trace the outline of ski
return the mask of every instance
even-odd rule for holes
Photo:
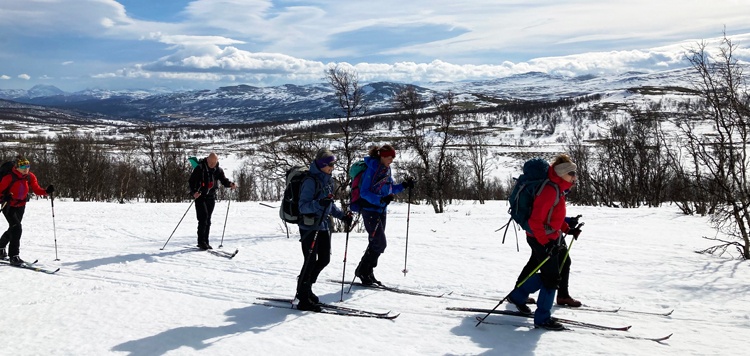
[[[361,287],[384,290],[396,293],[398,293],[419,296],[438,298],[441,298],[446,295],[446,293],[438,294],[432,294],[413,290],[391,287],[385,286],[381,284],[377,284],[367,285],[357,282],[344,281],[343,283]],[[329,279],[328,282],[339,284],[343,284],[341,280],[337,280]]]
[[[320,307],[328,309],[340,310],[350,312],[370,314],[375,315],[388,316],[392,311],[382,312],[376,312],[359,309],[338,305],[329,304],[325,303],[320,303]],[[289,299],[282,298],[278,298],[258,297],[257,299],[261,300],[277,302],[293,304],[293,300]]]
[[[517,311],[505,310],[497,310],[477,308],[453,307],[447,307],[446,310],[484,313],[505,315],[529,318],[534,318],[533,314],[525,314]],[[607,326],[574,320],[554,317],[561,323],[591,329],[617,331],[628,331],[632,326],[625,326],[619,327]]]
[[[640,311],[624,309],[620,309],[620,311],[630,313],[642,314],[649,315],[662,316],[666,317],[671,315],[674,311],[674,309],[671,310],[667,312],[652,312]]]
[[[2,259],[1,263],[5,264],[12,267],[20,268],[48,274],[54,274],[60,270],[60,268],[54,269],[56,270],[47,269],[30,264],[25,263],[21,265],[13,265],[9,263],[11,262]]]
[[[615,308],[609,309],[596,307],[592,307],[587,305],[583,305],[580,307],[573,307],[565,305],[555,305],[554,307],[565,309],[573,310],[586,311],[606,313],[616,313],[622,310],[621,308]]]
[[[618,334],[613,334],[601,332],[586,330],[571,329],[566,327],[564,331],[575,332],[584,332],[588,334],[601,336],[615,338],[621,338],[639,340],[651,341],[661,343],[669,339],[673,334],[668,335],[663,337],[649,337],[634,335],[629,335],[617,333]],[[497,325],[528,328],[531,329],[536,329],[536,327],[532,325],[520,323],[503,322],[495,321],[483,321],[481,317],[476,317],[477,320],[482,322],[482,324]]]
[[[220,251],[219,251],[211,249],[206,251],[213,255],[220,257],[225,257],[223,258],[231,259],[235,257],[238,253],[240,251],[236,248],[234,252]]]
[[[321,312],[310,311],[313,313],[327,314],[331,315],[346,316],[369,318],[392,320],[396,319],[400,314],[389,315],[375,314],[364,311],[351,311],[340,309],[328,308],[321,305]],[[298,310],[296,305],[289,303],[287,299],[283,302],[272,303],[256,302],[253,304],[266,306],[274,308],[283,308],[295,310]]]

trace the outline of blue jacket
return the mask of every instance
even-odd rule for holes
[[[315,225],[305,225],[303,221],[298,224],[300,229],[309,230],[329,230],[329,221],[328,216],[331,215],[340,219],[346,215],[335,204],[335,202],[331,203],[326,209],[319,204],[320,200],[333,193],[333,181],[331,176],[319,170],[314,162],[310,165],[309,171],[310,177],[305,179],[301,186],[299,204],[299,210],[302,215],[315,215]]]
[[[360,197],[364,199],[372,205],[362,206],[362,210],[381,212],[385,211],[387,204],[381,203],[381,198],[391,194],[398,194],[404,190],[402,184],[394,184],[390,167],[386,168],[380,164],[380,160],[369,156],[364,158],[367,167],[361,179],[360,186]]]

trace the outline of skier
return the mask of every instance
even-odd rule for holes
[[[215,153],[211,152],[206,158],[200,160],[198,165],[194,169],[189,179],[189,184],[190,194],[195,200],[195,207],[198,223],[197,236],[197,246],[202,250],[208,250],[213,248],[209,243],[209,235],[211,223],[211,216],[213,212],[215,204],[215,195],[217,187],[216,182],[220,182],[224,186],[235,190],[237,185],[226,178],[224,172],[219,166],[218,157]]]
[[[399,193],[406,189],[414,187],[415,181],[409,177],[401,184],[394,184],[390,167],[397,153],[391,145],[386,144],[381,147],[374,146],[369,150],[368,155],[364,160],[367,166],[360,183],[360,198],[359,203],[364,225],[368,235],[368,245],[354,274],[365,285],[382,284],[374,275],[373,269],[377,266],[379,257],[385,250],[387,243],[384,231],[386,226],[386,212],[388,204],[394,199],[394,195]]]
[[[16,159],[11,171],[0,180],[0,192],[3,192],[2,201],[2,211],[9,225],[8,230],[4,232],[0,238],[0,259],[5,259],[10,255],[10,264],[16,266],[26,263],[19,257],[20,247],[20,241],[22,233],[22,221],[26,204],[29,199],[30,189],[34,194],[45,196],[54,193],[54,186],[50,185],[45,189],[40,187],[36,176],[30,172],[30,164],[29,160],[19,154]],[[10,244],[8,251],[6,253],[6,245]]]
[[[520,277],[519,281],[526,277],[537,266],[548,257],[548,261],[541,266],[540,272],[531,277],[523,284],[512,292],[509,297],[509,301],[514,304],[519,311],[526,314],[531,314],[531,310],[526,304],[529,294],[538,291],[537,308],[534,314],[534,326],[551,330],[564,330],[563,326],[555,319],[551,317],[551,309],[555,296],[555,292],[560,283],[559,261],[562,257],[559,253],[562,232],[566,232],[571,235],[578,236],[580,229],[571,229],[565,221],[566,210],[565,197],[565,191],[571,188],[575,183],[577,166],[572,162],[569,156],[561,153],[554,161],[548,170],[548,177],[551,183],[544,186],[541,192],[534,200],[532,214],[528,222],[533,234],[527,233],[527,241],[531,248],[531,256]],[[556,184],[559,189],[555,189],[551,184]],[[558,193],[558,204],[554,205]]]
[[[317,151],[315,159],[310,165],[308,177],[303,180],[300,190],[299,205],[299,211],[303,218],[299,225],[301,246],[304,258],[303,266],[298,279],[296,298],[298,302],[297,309],[302,310],[321,311],[319,298],[312,291],[312,287],[321,272],[330,262],[331,246],[331,235],[329,223],[329,216],[331,215],[343,221],[348,228],[352,222],[352,212],[345,213],[337,207],[333,200],[333,181],[331,176],[336,162],[336,156],[326,148],[322,148]]]

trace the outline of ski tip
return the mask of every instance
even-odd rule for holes
[[[632,326],[633,325],[630,325],[623,328],[624,331],[629,331]]]
[[[674,311],[674,309],[673,309],[668,312],[662,315],[666,316],[670,316]],[[671,334],[670,335],[671,337]]]

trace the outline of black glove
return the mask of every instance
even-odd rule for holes
[[[402,184],[402,187],[405,189],[411,189],[415,186],[416,180],[415,181],[412,177],[408,177]]]
[[[55,190],[53,185],[50,184],[46,189],[46,193],[49,195],[53,194]]]
[[[394,198],[394,195],[392,194],[385,196],[380,199],[381,204],[385,204],[386,205],[390,204],[390,202],[392,202]]]
[[[340,219],[340,220],[346,224],[346,226],[351,226],[351,225],[353,221],[353,216],[351,212],[348,212],[345,216]]]
[[[560,246],[558,241],[556,240],[552,240],[545,245],[543,246],[547,255],[552,256],[556,255],[558,253],[559,249]]]
[[[326,197],[327,198],[320,199],[319,202],[320,206],[324,208],[325,209],[327,209],[329,205],[331,205],[333,201],[332,198]]]
[[[577,239],[581,232],[582,232],[580,228],[570,228],[567,234],[574,237],[574,239]]]
[[[565,221],[571,229],[573,229],[577,227],[579,223],[579,218],[583,215],[579,215],[575,217],[567,217],[566,216]]]

